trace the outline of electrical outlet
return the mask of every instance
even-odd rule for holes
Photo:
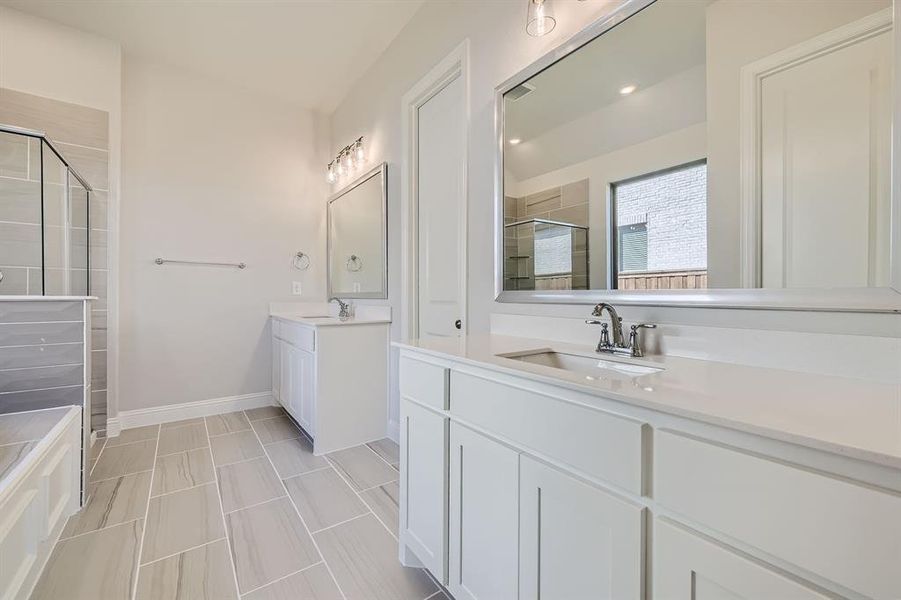
[[[302,283],[298,281],[293,281],[292,284],[292,294],[295,295],[302,295]]]

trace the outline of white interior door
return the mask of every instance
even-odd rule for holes
[[[890,271],[890,231],[891,33],[885,32],[801,62],[764,79],[761,90],[762,285],[767,288],[810,287],[854,287],[887,285]]]
[[[419,107],[417,113],[416,166],[416,197],[418,213],[418,337],[423,338],[457,336],[464,328],[466,284],[465,263],[465,217],[466,103],[463,77],[459,74]]]

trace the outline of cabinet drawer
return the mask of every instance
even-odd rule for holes
[[[655,479],[654,494],[659,504],[689,519],[862,594],[878,598],[901,598],[901,524],[901,497],[788,465],[663,430],[655,439]]]
[[[279,326],[280,338],[302,350],[310,352],[315,351],[315,330],[311,328],[285,322],[281,322]]]
[[[434,364],[404,356],[400,360],[399,370],[400,374],[400,391],[402,396],[430,406],[439,410],[446,410],[448,406],[448,369]]]
[[[646,426],[641,422],[596,409],[581,406],[550,396],[514,387],[454,371],[451,375],[451,413],[455,416],[505,437],[596,479],[608,481],[635,494],[642,494],[643,442]]]

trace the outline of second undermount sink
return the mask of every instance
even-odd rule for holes
[[[547,350],[537,350],[539,351],[520,352],[504,354],[498,356],[522,362],[540,365],[586,375],[591,378],[602,377],[632,378],[661,372],[665,369],[661,367],[654,367],[617,360],[609,360],[605,358]]]

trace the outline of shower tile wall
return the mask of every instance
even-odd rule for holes
[[[33,301],[0,301],[0,414],[68,405],[82,405],[84,396],[84,310],[82,302],[37,300]]]
[[[92,422],[94,430],[105,431],[107,415],[107,328],[109,144],[109,116],[107,112],[0,87],[0,123],[43,131],[94,189],[91,199],[90,228],[90,249],[84,248],[84,195],[76,195],[73,200],[73,213],[79,217],[73,223],[73,253],[90,252],[91,294],[98,297],[92,315]],[[40,205],[30,201],[35,190],[39,199],[38,141],[4,135],[0,145],[0,268],[4,275],[0,288],[0,295],[40,294]],[[48,294],[61,289],[62,269],[48,268],[45,275]],[[73,289],[73,294],[85,294],[85,289]]]
[[[505,196],[505,224],[537,218],[589,227],[589,180],[585,179],[561,186],[551,188],[519,198]],[[505,256],[523,255],[531,255],[534,247],[532,228],[528,227],[505,228]],[[578,290],[586,287],[588,274],[585,268],[587,247],[581,242],[573,251],[573,268],[572,285]],[[535,289],[533,258],[508,261],[507,272],[528,278],[521,281],[523,289]]]

